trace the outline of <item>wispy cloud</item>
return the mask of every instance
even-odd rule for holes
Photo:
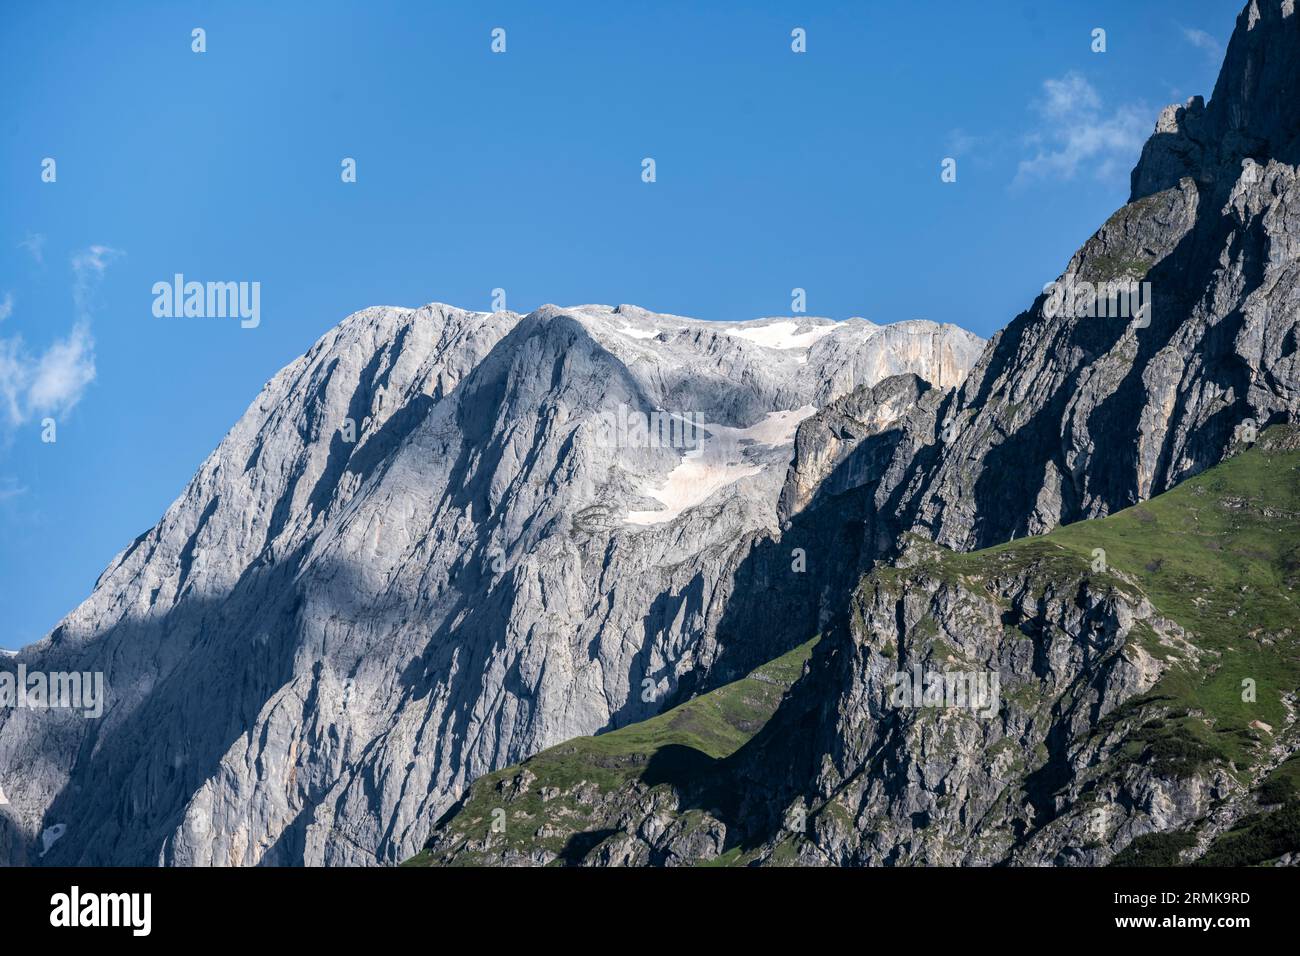
[[[1107,111],[1097,90],[1079,72],[1070,72],[1061,77],[1044,81],[1042,96],[1033,106],[1040,119],[1040,127],[1025,140],[1036,152],[1019,163],[1013,186],[1043,179],[1072,180],[1081,173],[1090,173],[1099,179],[1107,179],[1132,168],[1153,125],[1153,118],[1139,105],[1126,105]]]
[[[954,157],[963,157],[968,155],[981,145],[983,137],[972,135],[959,127],[950,131],[946,143],[946,147],[948,154]]]
[[[94,346],[87,323],[78,322],[66,337],[59,339],[41,354],[35,355],[28,351],[20,337],[0,338],[0,405],[9,426],[18,426],[36,417],[69,412],[80,400],[85,389],[95,378]]]
[[[34,368],[27,396],[29,411],[35,415],[68,411],[80,400],[85,389],[96,377],[94,343],[87,323],[78,322],[67,337],[57,341],[42,355]]]
[[[1194,47],[1206,52],[1207,56],[1217,63],[1223,56],[1223,46],[1215,37],[1203,30],[1195,28],[1184,27],[1180,28],[1185,40]]]
[[[31,234],[29,233],[25,239],[18,243],[18,247],[27,249],[37,264],[42,266],[43,262],[43,249],[46,238],[44,234]]]
[[[13,313],[13,298],[12,293],[7,292],[4,297],[3,301],[0,301],[0,323],[5,320]]]
[[[23,354],[21,339],[16,337],[7,339],[0,338],[0,400],[3,404],[6,422],[11,425],[21,424],[27,417],[24,409],[26,392],[30,378],[30,370],[31,364]]]
[[[74,277],[73,298],[79,317],[85,317],[90,309],[92,296],[110,263],[124,254],[120,251],[104,245],[93,245],[72,256],[72,266]]]
[[[17,479],[10,477],[0,477],[0,503],[26,493],[28,489],[24,486],[18,484]]]
[[[58,339],[41,353],[30,352],[19,335],[0,339],[0,420],[13,427],[42,416],[66,414],[80,401],[96,374],[94,344],[90,328],[90,318],[95,291],[110,262],[122,255],[120,251],[97,244],[74,255],[71,260],[76,321],[68,334]]]

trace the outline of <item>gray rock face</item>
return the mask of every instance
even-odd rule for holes
[[[788,473],[780,504],[782,517],[789,518],[805,510],[817,495],[834,496],[865,485],[879,477],[869,456],[864,455],[864,443],[885,433],[906,414],[912,414],[912,423],[934,414],[936,403],[943,393],[933,392],[927,382],[913,375],[899,375],[885,380],[875,387],[862,387],[835,401],[800,425],[795,444],[795,456]]]
[[[901,571],[871,575],[856,596],[853,623],[833,654],[818,660],[811,686],[802,687],[791,709],[817,708],[805,718],[817,731],[803,741],[813,760],[790,767],[815,781],[795,799],[817,807],[804,839],[795,844],[801,862],[816,865],[887,865],[1104,864],[1135,835],[1133,827],[1169,829],[1199,818],[1231,782],[1227,772],[1171,778],[1118,758],[1129,739],[1127,726],[1092,735],[1125,702],[1150,690],[1170,664],[1133,639],[1140,632],[1179,654],[1196,654],[1179,625],[1161,618],[1138,591],[1091,581],[1086,572],[1063,578],[1057,568],[1008,569],[981,579],[950,579],[910,551]],[[967,686],[967,706],[920,706],[930,674],[1004,674],[988,710]],[[1124,807],[1163,807],[1155,822],[1129,820]],[[900,696],[898,674],[907,676],[906,697]],[[789,837],[778,830],[770,854]]]
[[[1300,21],[1289,0],[1250,3],[1240,18],[1211,104],[1166,110],[1133,175],[1133,197],[1073,257],[1054,286],[992,339],[966,380],[935,409],[920,403],[892,426],[901,435],[891,460],[862,477],[875,506],[865,534],[886,558],[902,533],[914,531],[959,551],[982,547],[1112,512],[1158,494],[1222,459],[1244,426],[1255,430],[1294,419],[1300,409],[1300,173],[1300,113],[1294,91],[1300,88]],[[1141,315],[1134,299],[1128,316],[1105,292],[1130,286],[1150,308]],[[1101,301],[1090,301],[1088,289],[1101,291]]]
[[[1239,20],[1212,103],[1166,111],[1133,176],[1134,196],[1075,254],[1057,285],[1150,282],[1150,312],[1111,318],[1043,296],[992,340],[964,383],[951,393],[925,393],[898,416],[890,399],[900,380],[861,390],[802,425],[783,503],[791,510],[834,487],[861,526],[862,556],[896,562],[900,571],[872,573],[856,595],[856,611],[814,656],[813,670],[752,750],[746,770],[754,793],[745,824],[778,834],[792,805],[820,806],[814,836],[797,849],[805,863],[1104,863],[1138,834],[1175,828],[1206,815],[1212,803],[1237,794],[1227,774],[1162,775],[1130,763],[1085,786],[1085,770],[1111,759],[1124,734],[1094,733],[1114,710],[1152,686],[1164,666],[1129,639],[1137,624],[1192,657],[1197,650],[1135,594],[1098,590],[1085,577],[1037,579],[1032,570],[968,584],[934,577],[914,557],[933,542],[964,552],[1107,515],[1165,491],[1221,460],[1266,425],[1300,421],[1300,191],[1296,133],[1300,124],[1300,19],[1290,1],[1251,2]],[[895,667],[963,660],[974,670],[1026,675],[1000,723],[979,722],[958,711],[938,719],[882,706]],[[766,848],[767,859],[779,859],[784,838],[777,835]],[[1029,792],[1026,804],[1004,803],[1007,792]]]
[[[1292,166],[1300,161],[1300,119],[1293,105],[1300,86],[1300,67],[1294,57],[1299,28],[1294,0],[1251,0],[1241,12],[1208,108],[1200,96],[1165,108],[1132,176],[1133,201],[1177,185],[1184,177],[1192,177],[1199,187],[1231,187],[1237,180],[1243,158],[1251,158],[1260,163],[1270,158]]]
[[[1192,659],[1198,650],[1133,589],[1097,586],[1078,570],[1044,576],[1034,568],[994,572],[970,582],[939,575],[918,555],[937,544],[965,553],[1112,513],[1162,493],[1218,462],[1268,425],[1300,422],[1300,19],[1293,0],[1251,0],[1237,24],[1212,101],[1167,109],[1133,174],[1133,197],[1074,255],[1058,282],[992,340],[961,386],[944,393],[902,376],[850,393],[801,424],[780,504],[784,533],[765,579],[794,546],[809,548],[810,579],[763,590],[764,575],[745,579],[745,593],[785,617],[789,608],[848,607],[852,613],[819,617],[830,626],[805,678],[737,764],[747,805],[736,816],[713,823],[766,839],[760,859],[810,863],[1104,863],[1136,836],[1201,819],[1234,789],[1225,773],[1169,774],[1121,760],[1104,779],[1084,771],[1112,760],[1132,727],[1110,734],[1105,720],[1158,681],[1165,664],[1133,639],[1135,628]],[[883,706],[895,670],[954,662],[1018,677],[1002,721]],[[794,840],[784,817],[801,807],[817,814],[811,839]],[[851,605],[845,597],[874,563]]]
[[[719,324],[619,307],[544,308],[529,315],[467,312],[436,304],[417,310],[373,308],[351,316],[270,382],[159,522],[111,562],[89,598],[44,639],[0,667],[105,673],[109,706],[100,721],[65,711],[0,710],[0,854],[14,864],[385,864],[411,855],[470,780],[552,744],[647,716],[740,641],[762,660],[766,636],[721,626],[737,572],[756,543],[776,536],[781,488],[799,421],[859,386],[907,372],[944,389],[962,380],[982,341],[952,326],[795,318]],[[58,823],[67,829],[42,858],[40,833]]]

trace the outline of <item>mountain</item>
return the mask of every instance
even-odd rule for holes
[[[1258,790],[1300,747],[1294,698],[1300,683],[1300,532],[1300,431],[1288,427],[1269,430],[1253,448],[1141,505],[986,550],[961,555],[920,540],[892,567],[881,567],[865,578],[854,599],[853,624],[813,664],[772,738],[798,733],[798,748],[786,741],[744,771],[765,773],[776,753],[805,760],[810,837],[783,834],[777,841],[798,858],[833,863],[1102,864],[1142,835],[1187,831],[1201,850],[1258,803]],[[1000,707],[992,718],[974,708],[899,707],[891,697],[899,673],[993,673],[1000,676]]]
[[[703,809],[729,852],[762,862],[1099,864],[1155,843],[1164,857],[1196,856],[1251,806],[1294,745],[1294,544],[1278,526],[1294,517],[1293,431],[1300,409],[1300,99],[1300,22],[1291,0],[1251,1],[1239,17],[1213,97],[1164,110],[1132,176],[1131,199],[1089,239],[1039,298],[991,341],[961,386],[943,393],[902,377],[850,392],[801,423],[781,499],[783,541],[850,556],[844,564],[759,601],[782,609],[823,587],[843,613],[821,615],[802,637],[823,634],[805,675],[758,736],[729,759],[728,799],[713,805],[689,788],[656,797],[657,816],[591,846],[581,862],[603,862],[606,846],[673,826],[678,814]],[[918,674],[908,698],[936,673],[996,699],[984,716],[893,701],[897,674]],[[1263,435],[1270,482],[1248,476],[1263,450],[1247,453],[1210,481],[1207,472]],[[453,855],[461,824],[454,815],[432,836],[431,858]],[[1193,507],[1189,494],[1218,495],[1217,511]]]
[[[866,574],[852,601],[851,623],[840,632],[644,723],[558,746],[477,781],[411,865],[515,864],[1100,865],[1109,862],[1264,862],[1300,849],[1300,739],[1296,698],[1300,672],[1300,428],[1270,429],[1255,446],[1158,497],[1120,512],[980,551],[958,553],[916,538],[900,560]],[[965,706],[900,706],[898,674],[909,691],[917,675],[1000,674],[996,694]],[[1248,841],[1241,834],[1276,818],[1281,833]]]
[[[1300,372],[1295,316],[1300,309],[1296,221],[1300,118],[1293,93],[1300,87],[1300,21],[1285,0],[1250,4],[1240,17],[1212,101],[1165,109],[1134,173],[1132,198],[1072,258],[1056,284],[1149,283],[1150,309],[1144,322],[1053,308],[1047,293],[993,338],[971,374],[938,414],[948,426],[937,436],[928,416],[900,426],[930,447],[914,455],[906,441],[876,493],[886,537],[912,529],[955,549],[983,547],[1080,519],[1102,516],[1161,492],[1220,460],[1247,419],[1258,429],[1295,416]]]
[[[738,585],[754,580],[749,554],[779,536],[779,501],[798,423],[861,386],[906,373],[941,393],[964,379],[983,342],[954,326],[912,321],[890,325],[796,317],[727,324],[652,313],[630,306],[545,307],[531,314],[476,313],[435,304],[421,309],[374,308],[352,315],[271,380],[160,520],[112,561],[88,598],[43,640],[0,664],[6,671],[103,672],[109,698],[102,720],[67,711],[0,710],[0,781],[10,802],[0,813],[0,860],[54,864],[376,864],[406,859],[472,780],[569,738],[621,726],[659,712],[676,695],[790,650],[803,626],[759,630],[724,614]],[[62,834],[44,854],[41,834]]]
[[[421,862],[590,863],[1078,864],[1293,860],[1296,719],[1296,430],[1300,399],[1300,107],[1300,19],[1291,0],[1252,0],[1240,16],[1212,97],[1164,110],[1133,174],[1131,198],[1074,254],[1061,276],[987,345],[951,326],[789,318],[713,324],[621,306],[546,307],[528,315],[375,308],[352,316],[270,383],[160,521],[114,560],[83,605],[3,668],[104,672],[110,701],[101,721],[66,712],[0,711],[0,858],[16,863],[369,864],[403,861],[431,838]]]
[[[696,807],[682,807],[682,794],[708,794],[710,804],[722,805],[734,789],[727,761],[769,721],[788,688],[801,676],[814,642],[810,641],[742,678],[694,698],[655,717],[598,736],[578,738],[536,754],[523,764],[477,778],[428,848],[403,866],[580,864],[590,856],[607,865],[668,865],[720,859],[727,842],[727,825]]]

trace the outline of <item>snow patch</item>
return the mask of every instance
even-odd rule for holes
[[[762,326],[749,328],[735,328],[726,330],[726,334],[745,339],[763,347],[786,350],[793,349],[806,349],[818,340],[834,331],[834,325],[818,326],[799,332],[799,323],[792,321],[781,321]]]
[[[716,492],[741,479],[759,474],[763,467],[745,461],[744,450],[751,445],[778,446],[792,443],[800,422],[817,412],[815,406],[807,405],[797,409],[769,413],[754,425],[742,428],[707,423],[702,426],[705,436],[701,448],[687,454],[659,485],[642,485],[641,494],[663,503],[664,509],[629,512],[625,520],[629,524],[645,526],[671,521],[689,509],[702,503]]]
[[[642,493],[663,503],[664,509],[648,511],[630,511],[625,519],[627,523],[645,526],[671,521],[689,509],[701,503],[715,492],[743,478],[758,474],[763,470],[760,466],[729,463],[714,464],[698,459],[687,459],[678,465],[658,488],[644,488]]]
[[[799,424],[818,410],[812,404],[796,409],[769,413],[756,424],[743,428],[708,424],[704,426],[710,437],[716,438],[723,444],[738,446],[747,441],[767,445],[783,445],[793,441]],[[708,440],[706,439],[705,456],[708,452]]]
[[[637,329],[630,326],[621,326],[615,330],[624,335],[637,339],[653,339],[659,334],[659,330],[647,330]]]

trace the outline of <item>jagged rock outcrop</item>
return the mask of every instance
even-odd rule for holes
[[[1295,58],[1296,13],[1294,0],[1251,0],[1240,15],[1208,108],[1200,96],[1191,97],[1185,105],[1171,105],[1164,110],[1132,176],[1132,201],[1176,186],[1184,178],[1191,177],[1199,187],[1224,189],[1237,182],[1243,159],[1265,164],[1270,159],[1289,165],[1300,163],[1300,120],[1294,107],[1300,76]]]
[[[1300,422],[1300,21],[1293,0],[1251,0],[1239,18],[1212,100],[1165,111],[1133,174],[1131,200],[1085,243],[1051,287],[991,341],[963,384],[946,394],[900,378],[851,393],[802,423],[781,500],[785,533],[772,567],[794,547],[816,547],[830,568],[808,581],[786,583],[779,598],[753,589],[783,615],[792,594],[848,595],[844,574],[878,563],[854,597],[856,614],[822,616],[828,632],[805,677],[763,732],[734,759],[743,809],[714,818],[756,861],[819,863],[1105,863],[1138,837],[1169,834],[1237,804],[1273,765],[1260,753],[1263,730],[1233,714],[1207,713],[1202,702],[1167,711],[1143,699],[1175,659],[1206,662],[1192,680],[1197,687],[1264,633],[1272,660],[1284,661],[1300,628],[1291,596],[1237,603],[1253,586],[1229,565],[1194,534],[1165,542],[1171,553],[1194,546],[1225,580],[1201,580],[1193,567],[1181,573],[1197,594],[1181,623],[1154,608],[1143,588],[1166,586],[1163,555],[1134,562],[1127,575],[1094,581],[1085,552],[1066,567],[985,568],[969,580],[937,573],[946,560],[915,557],[936,545],[962,554],[1099,520],[1179,487],[1249,444],[1269,425]],[[959,710],[884,708],[887,674],[919,662],[945,668],[951,660],[976,673],[1002,675],[1012,696],[996,720],[979,722]],[[1223,507],[1272,522],[1291,513],[1291,506],[1237,497]],[[1269,706],[1295,742],[1287,705],[1297,687],[1283,683],[1272,688]],[[1270,540],[1271,573],[1288,582],[1291,542]],[[1230,542],[1239,525],[1208,512],[1196,515]],[[812,828],[789,828],[786,817],[802,809]],[[1290,503],[1293,483],[1272,489]],[[898,394],[916,396],[899,415]]]
[[[809,751],[820,759],[805,795],[810,826],[794,846],[801,863],[847,865],[991,865],[1005,862],[1103,864],[1134,835],[1119,828],[1120,808],[1167,800],[1171,811],[1154,825],[1166,829],[1197,819],[1228,786],[1225,769],[1207,777],[1166,778],[1135,764],[1107,768],[1121,783],[1102,802],[1097,782],[1111,778],[1091,770],[1115,759],[1128,741],[1127,726],[1093,737],[1093,730],[1130,700],[1150,690],[1167,669],[1173,652],[1195,654],[1179,625],[1162,618],[1136,588],[1090,580],[1085,565],[1079,573],[1064,576],[1051,563],[967,578],[945,574],[942,563],[909,557],[912,567],[871,575],[858,593],[852,626],[792,706],[825,698],[811,721],[818,735]],[[976,675],[990,679],[986,700],[966,688],[967,702],[954,704],[952,687],[944,687],[929,701],[935,675],[946,681]],[[1146,648],[1151,641],[1172,652],[1161,657]],[[797,835],[778,828],[775,846]],[[1116,817],[1108,828],[1098,823],[1097,814]],[[1084,807],[1084,794],[1092,794],[1096,814]],[[1064,813],[1070,826],[1046,826]]]
[[[793,686],[766,721],[756,721],[752,676],[694,699],[667,714],[606,736],[574,740],[476,783],[465,804],[435,829],[419,864],[589,865],[1104,865],[1114,862],[1269,862],[1291,853],[1300,837],[1300,731],[1295,700],[1300,683],[1300,524],[1300,428],[1272,428],[1229,461],[1136,508],[985,550],[958,554],[914,536],[893,565],[880,565],[864,578],[851,600],[849,619],[820,640],[799,677],[791,677],[798,654],[772,665]],[[709,733],[716,715],[731,720],[734,734]]]
[[[744,637],[756,657],[771,656],[762,635],[744,634],[722,618],[750,549],[776,533],[778,499],[798,421],[857,386],[906,371],[946,388],[959,380],[979,352],[981,340],[952,326],[913,322],[892,327],[802,317],[717,324],[625,307],[545,308],[531,314],[474,313],[434,304],[419,310],[375,308],[351,316],[270,382],[159,522],[111,562],[88,599],[43,640],[0,667],[105,673],[109,704],[101,721],[62,711],[0,711],[1,848],[9,862],[68,864],[375,864],[409,857],[470,780],[554,743],[645,717],[661,707],[682,679]],[[42,858],[40,834],[56,824],[67,828]]]
[[[750,860],[818,865],[1105,865],[1139,840],[1166,840],[1166,863],[1199,859],[1237,820],[1281,800],[1260,789],[1300,748],[1294,701],[1300,672],[1292,662],[1300,640],[1300,613],[1295,606],[1295,533],[1283,516],[1300,515],[1300,468],[1294,427],[1270,430],[1243,458],[1108,521],[1086,521],[1047,537],[962,555],[913,538],[897,562],[868,574],[855,596],[850,622],[816,648],[808,673],[734,767],[737,791],[751,796],[729,822],[746,825]],[[986,699],[951,694],[969,674],[983,678]]]
[[[1300,21],[1288,0],[1253,1],[1241,14],[1211,104],[1165,112],[1133,175],[1133,198],[1090,238],[1033,306],[993,337],[967,379],[935,409],[923,402],[897,418],[883,397],[878,412],[859,404],[853,415],[863,421],[889,418],[897,435],[889,461],[862,472],[858,487],[871,495],[873,506],[864,535],[881,557],[889,557],[903,533],[916,532],[959,551],[982,547],[1117,510],[1160,493],[1222,459],[1243,425],[1254,430],[1295,419],[1300,409],[1300,215],[1299,153]],[[824,450],[800,444],[801,461],[840,460],[859,439],[851,432],[826,438]],[[796,473],[786,499],[792,508],[809,496],[809,477]],[[1132,302],[1111,301],[1106,292],[1137,283]],[[836,487],[854,484],[845,474]]]
[[[800,424],[795,440],[795,456],[790,466],[780,502],[781,516],[787,519],[803,511],[817,494],[832,496],[866,485],[878,478],[874,465],[878,465],[881,456],[867,456],[866,439],[879,436],[886,432],[908,412],[916,417],[934,408],[942,393],[926,394],[933,391],[929,383],[912,374],[889,377],[873,387],[864,386],[836,400]]]
[[[1300,421],[1300,187],[1296,165],[1300,110],[1300,21],[1290,0],[1252,1],[1240,16],[1211,105],[1165,113],[1133,176],[1133,198],[1075,254],[1058,284],[1149,282],[1151,310],[1112,318],[1044,296],[992,340],[966,381],[931,413],[921,401],[892,425],[899,434],[890,464],[872,467],[864,488],[876,506],[863,523],[881,558],[900,558],[903,544],[926,538],[961,552],[1048,532],[1060,525],[1105,516],[1160,494],[1221,461],[1269,424]],[[1083,812],[1085,767],[1106,763],[1107,748],[1124,739],[1094,733],[1116,706],[1136,698],[1159,677],[1160,665],[1125,639],[1136,619],[1157,635],[1169,632],[1136,597],[1104,596],[1068,577],[1027,589],[1024,579],[983,581],[987,594],[922,578],[885,588],[883,569],[859,593],[861,613],[818,650],[809,684],[774,722],[799,743],[757,743],[756,772],[825,807],[816,837],[800,848],[805,862],[1104,863],[1137,835],[1174,829],[1200,818],[1235,786],[1225,771],[1173,776],[1121,761],[1110,778],[1089,783],[1104,821]],[[953,714],[935,724],[887,715],[880,707],[883,668],[933,652],[936,628],[960,659],[1027,680],[1049,718],[1041,725],[1014,701],[997,730]],[[1001,804],[1007,759],[1026,760],[1029,806]],[[1001,622],[1032,620],[1041,645],[1023,662],[1011,659],[1029,649],[1024,632],[1004,630],[994,610],[1005,601]],[[1004,750],[1002,734],[1019,719],[1022,725]],[[1035,607],[1015,607],[1029,593]],[[1143,813],[1112,812],[1137,805]]]

